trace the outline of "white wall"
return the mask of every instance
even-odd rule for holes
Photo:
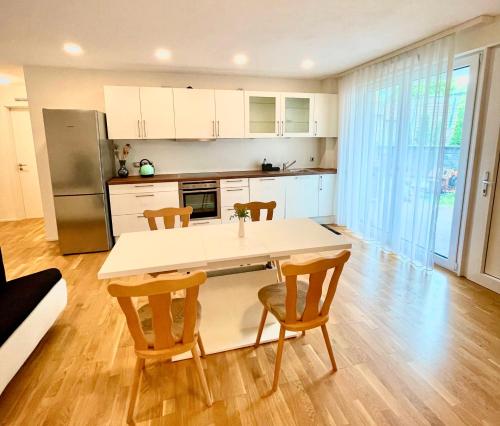
[[[8,85],[0,85],[0,150],[3,160],[0,169],[0,220],[14,220],[23,216],[23,212],[20,182],[16,165],[17,162],[14,137],[13,139],[9,107],[27,107],[27,102],[16,101],[15,98],[26,98],[26,90],[24,84],[10,84]]]
[[[103,85],[124,85],[182,87],[232,89],[311,92],[321,92],[321,81],[315,80],[251,77],[232,75],[144,72],[126,71],[82,70],[61,68],[26,66],[24,70],[26,85],[29,99],[33,132],[37,155],[37,159],[47,238],[56,240],[57,234],[42,113],[42,108],[71,108],[104,110]],[[159,173],[191,171],[228,170],[256,168],[264,157],[273,162],[295,159],[299,166],[315,166],[320,164],[319,154],[323,151],[321,141],[312,138],[296,139],[292,138],[281,140],[221,140],[210,142],[160,141],[132,141],[133,149],[130,160],[136,160],[146,157],[154,162]],[[312,156],[316,159],[313,163],[307,160]]]

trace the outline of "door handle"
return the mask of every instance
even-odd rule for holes
[[[276,121],[277,127],[277,136],[280,136],[280,121]]]
[[[20,163],[18,163],[18,167],[19,171],[23,171],[25,169],[22,167],[28,166],[28,164]]]
[[[284,122],[282,119],[281,124],[281,136],[284,136]]]
[[[190,225],[191,224],[193,226],[199,225],[210,224],[210,221],[205,221],[201,222],[195,221],[191,221]]]
[[[220,123],[218,119],[217,122],[217,136],[220,136]]]
[[[490,172],[488,171],[486,171],[484,175],[484,179],[481,182],[483,186],[482,189],[482,194],[484,197],[487,196],[488,188],[489,184],[490,185],[496,184],[494,180],[489,180],[490,176]]]
[[[137,123],[138,133],[138,137],[141,138],[141,130],[140,121],[138,118]]]
[[[244,188],[240,188],[236,189],[229,189],[225,190],[228,192],[233,191],[242,191],[243,189]]]
[[[216,121],[212,120],[212,136],[215,137],[216,137],[216,133],[215,122]]]
[[[147,137],[146,126],[146,122],[147,121],[143,120],[143,129],[144,137]]]
[[[318,132],[318,122],[316,119],[315,124],[315,136],[317,136]]]
[[[154,194],[143,194],[141,195],[135,195],[136,198],[147,197],[153,197],[156,195]]]

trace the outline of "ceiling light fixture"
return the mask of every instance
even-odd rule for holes
[[[156,58],[160,60],[166,60],[170,59],[172,55],[170,50],[163,48],[158,48],[157,50],[156,48],[155,54]]]
[[[247,55],[243,53],[240,53],[233,56],[233,62],[238,65],[244,65],[248,63],[248,59]]]
[[[311,59],[306,59],[302,61],[301,66],[304,69],[309,69],[313,68],[315,64],[314,63]]]
[[[80,55],[83,53],[83,49],[78,44],[69,42],[68,43],[64,43],[63,48],[64,51],[68,54],[75,56]]]
[[[4,75],[0,75],[0,85],[7,85],[11,83],[13,81],[10,78]]]

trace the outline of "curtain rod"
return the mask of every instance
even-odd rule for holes
[[[481,25],[488,24],[494,21],[495,17],[488,15],[481,15],[474,18],[422,39],[409,45],[402,47],[377,58],[368,61],[331,76],[334,78],[342,77],[358,69],[381,62],[424,45],[431,42],[455,33],[474,27]]]

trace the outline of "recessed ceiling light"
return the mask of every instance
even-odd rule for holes
[[[81,55],[83,52],[82,48],[78,44],[67,42],[69,43],[64,43],[63,48],[64,51],[69,54],[72,55],[76,56],[77,55]]]
[[[240,53],[233,56],[233,62],[238,65],[244,65],[248,62],[248,58],[246,54],[242,53]]]
[[[304,69],[310,69],[314,67],[314,65],[315,65],[313,61],[309,59],[306,59],[302,61],[301,66]]]
[[[0,84],[3,85],[7,85],[11,83],[11,79],[8,77],[4,75],[0,75]]]
[[[155,54],[156,58],[160,60],[166,60],[170,59],[172,55],[170,50],[162,48],[158,48],[157,50],[156,48]]]

